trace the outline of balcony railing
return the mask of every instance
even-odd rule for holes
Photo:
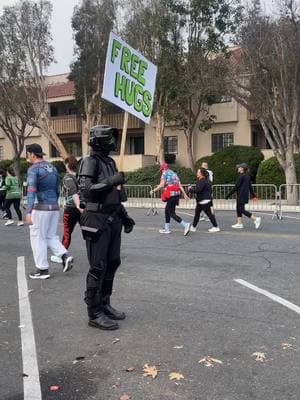
[[[109,125],[119,129],[122,129],[123,127],[124,113],[117,113],[115,114],[107,114],[102,116],[102,124]],[[142,128],[144,127],[144,123],[142,121],[130,114],[129,113],[128,124],[128,129],[137,129]]]
[[[58,134],[81,134],[82,130],[82,118],[75,115],[68,115],[66,116],[52,117],[51,120],[54,131]]]
[[[66,116],[52,117],[51,120],[54,131],[58,134],[82,134],[82,121],[81,117],[74,115],[68,115]],[[117,113],[115,114],[107,114],[102,117],[102,125],[109,125],[122,130],[123,125],[124,113]],[[128,129],[140,129],[144,127],[144,123],[137,118],[129,114],[128,125]]]

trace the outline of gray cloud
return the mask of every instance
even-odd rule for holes
[[[69,66],[72,60],[73,54],[73,47],[74,45],[72,36],[71,19],[73,12],[74,6],[82,2],[80,0],[51,0],[53,7],[53,11],[51,24],[53,39],[53,45],[55,49],[55,56],[56,62],[48,69],[48,74],[57,74],[64,73],[69,71]],[[0,0],[0,14],[4,6],[14,5],[17,0]],[[263,0],[262,2],[270,9],[275,0]]]

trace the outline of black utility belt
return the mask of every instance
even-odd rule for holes
[[[105,205],[97,203],[95,203],[87,202],[85,210],[87,211],[94,212],[98,212],[107,214],[119,211],[120,207],[120,205]]]
[[[58,211],[60,209],[58,204],[44,204],[36,203],[33,208],[34,210],[45,211]]]

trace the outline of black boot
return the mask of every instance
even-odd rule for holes
[[[106,330],[115,330],[119,328],[119,326],[117,322],[111,320],[107,315],[105,315],[103,311],[98,312],[97,314],[91,313],[90,314],[90,310],[88,310],[89,316],[89,320],[88,325],[99,329]]]
[[[110,296],[108,295],[103,298],[103,311],[107,317],[112,320],[124,320],[126,316],[125,313],[117,310],[110,305]]]

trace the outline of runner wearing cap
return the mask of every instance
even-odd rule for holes
[[[176,207],[179,203],[180,193],[182,193],[186,201],[190,199],[185,192],[180,182],[180,180],[177,174],[169,168],[167,163],[162,163],[160,167],[160,172],[162,173],[161,178],[160,184],[150,192],[150,195],[164,188],[162,195],[162,200],[166,202],[165,213],[165,225],[164,229],[160,229],[158,233],[165,234],[171,234],[170,225],[170,221],[172,217],[176,222],[181,224],[184,229],[184,236],[186,236],[189,232],[191,224],[186,222],[180,217],[175,212]]]
[[[249,203],[249,191],[254,201],[256,198],[251,182],[251,179],[247,172],[248,172],[248,166],[245,162],[241,164],[237,165],[238,171],[240,175],[233,189],[227,194],[226,199],[229,199],[230,196],[236,192],[237,194],[237,202],[236,206],[237,214],[237,223],[231,226],[235,229],[243,229],[242,216],[243,214],[249,218],[254,222],[256,230],[260,227],[261,223],[261,217],[257,217],[245,209],[245,204]]]
[[[36,267],[36,271],[28,275],[32,279],[47,279],[51,276],[48,271],[47,248],[48,246],[56,256],[62,257],[63,267],[63,272],[66,272],[72,268],[73,264],[73,257],[69,255],[67,251],[60,241],[56,233],[59,219],[59,207],[58,200],[60,191],[59,186],[59,177],[56,168],[50,163],[43,159],[44,154],[42,148],[39,144],[26,145],[27,160],[33,164],[28,170],[27,177],[27,201],[26,220],[30,225],[30,238],[33,255]]]

